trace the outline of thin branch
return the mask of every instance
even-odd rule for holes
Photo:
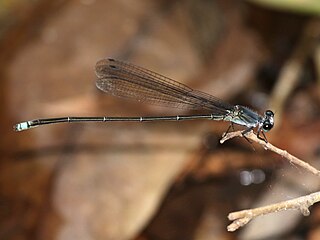
[[[277,109],[277,116],[280,116],[279,112],[283,107],[278,107],[284,104],[285,100],[297,83],[302,70],[302,66],[305,62],[308,55],[318,46],[318,39],[320,35],[319,26],[319,21],[311,21],[306,28],[304,34],[295,50],[283,68],[278,83],[273,92],[272,97],[272,105],[274,109]],[[310,214],[309,207],[315,203],[320,201],[320,191],[309,195],[258,208],[245,210],[231,213],[228,215],[229,220],[234,221],[227,227],[228,231],[234,231],[250,222],[255,217],[272,213],[291,209],[296,210],[300,210],[303,215],[307,216]],[[266,149],[274,152],[287,159],[292,163],[303,168],[317,176],[320,176],[320,171],[309,164],[281,149],[271,144],[258,139],[252,131],[244,135],[249,139],[261,145]],[[234,137],[244,137],[241,131],[227,133],[219,142],[222,143]]]
[[[309,195],[282,202],[258,208],[246,210],[231,213],[227,216],[229,220],[233,221],[227,228],[228,231],[234,231],[250,222],[254,217],[265,215],[269,213],[273,213],[286,210],[300,210],[304,216],[309,216],[310,212],[308,208],[314,204],[320,201],[320,192],[316,192]]]
[[[308,216],[310,213],[308,208],[315,203],[320,201],[320,192],[316,192],[309,195],[286,201],[262,207],[258,208],[245,210],[231,213],[228,216],[229,220],[234,221],[227,227],[228,231],[234,231],[250,222],[253,218],[259,216],[290,209],[300,210],[304,216]],[[252,131],[244,135],[245,137],[263,146],[266,150],[270,150],[278,154],[287,159],[292,163],[299,166],[312,173],[320,177],[320,171],[315,168],[309,164],[283,150],[276,147],[270,143],[257,138],[256,134]],[[230,139],[236,137],[243,137],[242,131],[237,131],[235,132],[231,132],[226,134],[220,141],[221,144]]]
[[[292,155],[286,151],[278,148],[270,143],[266,143],[266,142],[262,140],[257,138],[256,133],[255,135],[252,131],[244,135],[247,137],[247,138],[261,145],[267,150],[273,151],[274,152],[291,161],[289,162],[301,167],[317,176],[320,176],[320,171],[314,167],[300,159]],[[243,137],[242,131],[234,131],[236,132],[231,132],[226,134],[220,141],[221,144],[230,139],[236,137]]]

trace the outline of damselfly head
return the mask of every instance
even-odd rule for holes
[[[263,131],[266,132],[270,131],[273,128],[274,124],[274,113],[270,110],[266,110],[268,111],[265,111],[263,124],[262,127]]]

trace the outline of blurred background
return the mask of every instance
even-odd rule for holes
[[[156,107],[109,96],[95,88],[94,66],[97,61],[106,57],[121,59],[152,70],[232,103],[245,105],[261,113],[270,108],[276,113],[275,128],[266,134],[269,141],[319,168],[320,152],[320,2],[316,0],[295,1],[291,0],[226,0],[222,1],[168,0],[149,1],[145,0],[31,0],[0,0],[0,13],[1,155],[0,168],[0,239],[59,239],[176,240],[243,239],[320,239],[320,204],[313,205],[310,217],[304,217],[298,212],[290,211],[257,218],[241,229],[233,233],[227,232],[228,213],[286,200],[319,190],[319,179],[256,144],[250,144],[244,139],[233,139],[221,145],[218,141],[229,125],[225,122],[203,121],[149,123],[63,124],[45,126],[22,132],[14,132],[12,126],[18,122],[39,118],[67,116],[141,116],[187,114],[184,110]]]

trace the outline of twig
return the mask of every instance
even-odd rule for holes
[[[315,203],[320,201],[320,192],[316,192],[309,195],[286,201],[262,207],[258,208],[245,210],[231,213],[228,216],[229,220],[234,221],[227,227],[228,231],[234,231],[250,222],[253,218],[258,216],[265,215],[269,213],[277,212],[285,210],[292,209],[300,210],[303,215],[308,216],[310,213],[308,208]],[[262,140],[257,138],[256,134],[252,131],[244,135],[245,137],[253,141],[258,143],[263,146],[266,150],[270,150],[282,156],[287,159],[292,163],[299,166],[312,173],[320,177],[320,171],[313,167],[309,164],[290,154],[286,151],[278,148],[273,145]],[[220,141],[221,144],[230,139],[236,137],[243,137],[242,131],[234,131],[226,134]]]
[[[320,192],[316,192],[309,195],[282,202],[258,208],[246,210],[231,213],[227,216],[229,220],[233,221],[227,228],[228,231],[234,231],[241,227],[245,225],[249,222],[255,217],[268,214],[268,213],[272,213],[287,210],[300,210],[304,216],[309,216],[310,212],[308,208],[315,203],[320,201]]]
[[[320,176],[320,171],[314,167],[300,159],[292,155],[286,151],[278,148],[273,145],[269,142],[267,143],[262,140],[257,138],[256,133],[255,135],[252,131],[244,135],[251,140],[258,143],[263,146],[266,150],[269,150],[274,152],[289,160],[292,163],[301,167],[317,176]],[[231,132],[226,134],[220,141],[221,144],[230,139],[236,137],[243,137],[242,131],[234,131],[236,132]]]
[[[302,67],[310,53],[318,46],[318,39],[320,35],[319,26],[319,21],[311,21],[305,29],[305,33],[300,41],[292,55],[288,60],[281,72],[277,85],[273,91],[271,105],[273,109],[277,109],[277,116],[279,117],[281,112],[282,106],[287,98],[298,82],[299,77],[302,71]],[[230,231],[234,231],[250,222],[255,217],[272,213],[291,209],[300,210],[304,216],[308,216],[310,213],[308,208],[315,203],[320,201],[320,191],[309,195],[258,208],[245,210],[231,213],[228,216],[229,220],[234,221],[226,228]],[[278,148],[271,144],[258,139],[256,135],[251,131],[244,136],[249,139],[263,146],[266,150],[270,150],[278,154],[287,159],[292,163],[301,167],[317,176],[320,176],[320,171],[309,164],[283,150]],[[241,131],[227,133],[220,141],[220,144],[234,137],[244,137]]]

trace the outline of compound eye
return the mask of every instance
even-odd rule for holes
[[[274,115],[274,114],[271,110],[267,110],[265,113],[266,116],[273,117]]]
[[[266,121],[264,122],[262,127],[265,132],[267,132],[273,128],[273,124],[270,123],[270,121]]]

